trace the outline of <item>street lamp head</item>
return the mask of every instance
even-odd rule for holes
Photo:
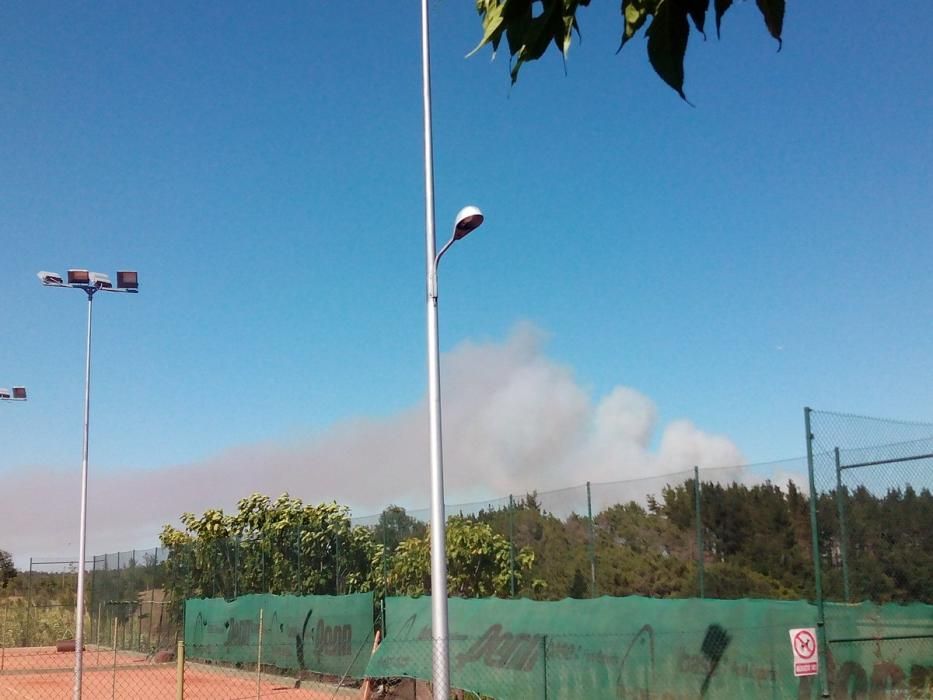
[[[469,205],[460,210],[457,215],[455,220],[454,235],[454,240],[459,240],[463,238],[482,224],[484,220],[484,216],[481,210],[477,206]]]
[[[37,273],[37,275],[43,285],[48,285],[55,286],[63,284],[63,279],[61,275],[55,272],[41,271]]]

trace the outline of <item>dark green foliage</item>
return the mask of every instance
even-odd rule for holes
[[[10,581],[16,577],[17,572],[10,554],[4,550],[0,550],[0,589],[5,588]]]
[[[694,481],[688,480],[638,502],[619,503],[594,514],[593,522],[577,513],[559,515],[546,511],[535,494],[511,500],[512,504],[450,519],[448,527],[450,594],[515,596],[546,600],[595,595],[674,597],[698,595],[698,563]],[[286,496],[274,501],[258,494],[242,501],[235,516],[208,510],[202,517],[183,516],[187,532],[166,528],[162,543],[171,550],[167,563],[158,562],[159,578],[177,598],[198,595],[231,597],[253,592],[331,593],[371,590],[393,594],[419,594],[430,589],[428,527],[398,506],[389,506],[372,527],[351,526],[347,509],[334,503],[310,507]],[[700,485],[705,595],[718,598],[813,599],[814,583],[809,524],[809,499],[791,481],[784,489],[768,482],[753,484],[707,482]],[[908,487],[878,495],[864,488],[821,494],[817,502],[824,589],[829,600],[843,600],[842,555],[846,552],[853,600],[933,602],[933,494]],[[107,572],[98,571],[96,589],[101,595],[107,587]],[[848,538],[844,547],[839,516],[841,499]],[[153,575],[147,563],[136,568]],[[120,575],[132,576],[134,566]]]
[[[239,501],[237,513],[228,515],[217,509],[209,509],[200,517],[187,513],[182,515],[183,532],[166,524],[160,536],[162,543],[169,551],[167,567],[175,599],[197,596],[234,598],[249,593],[341,594],[373,590],[381,573],[378,567],[383,547],[375,542],[371,529],[351,526],[348,507],[333,504],[307,505],[285,494],[273,500],[263,494],[254,494]]]
[[[488,43],[497,51],[502,37],[506,36],[510,54],[513,60],[510,73],[513,84],[523,63],[541,58],[552,44],[566,58],[574,32],[579,33],[578,9],[590,4],[588,0],[484,0],[476,0],[476,6],[482,22],[483,36],[473,53]],[[647,31],[649,60],[657,74],[683,98],[684,67],[683,63],[690,32],[688,17],[692,20],[697,31],[705,37],[704,27],[710,0],[621,0],[623,27],[620,49],[652,18]],[[756,0],[768,31],[780,44],[785,10],[785,0]],[[722,17],[732,4],[732,0],[715,0],[714,7],[716,27],[719,35]]]
[[[909,485],[902,489],[891,489],[882,496],[876,496],[864,486],[821,494],[817,504],[822,567],[825,573],[824,590],[827,599],[844,601],[844,584],[842,576],[843,552],[849,569],[850,602],[872,600],[877,602],[910,601],[933,603],[933,494],[927,489],[917,491]],[[842,523],[847,531],[843,539]],[[840,519],[840,505],[843,515]]]
[[[380,515],[378,523],[374,529],[373,534],[375,542],[382,544],[388,552],[393,552],[402,541],[412,538],[418,538],[426,536],[428,525],[409,516],[404,508],[390,504]]]
[[[574,572],[569,591],[568,597],[576,599],[580,599],[587,598],[589,594],[589,584],[578,567]]]

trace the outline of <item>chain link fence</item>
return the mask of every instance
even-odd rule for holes
[[[821,651],[827,660],[817,686],[821,690],[890,687],[925,688],[929,665],[896,672],[855,670],[834,662],[868,645],[883,645],[886,658],[902,649],[929,657],[933,624],[908,627],[879,638],[868,619],[853,628],[844,626],[834,604],[933,602],[933,426],[806,410],[808,457],[763,464],[711,469],[688,468],[661,476],[527,493],[446,507],[449,522],[482,523],[504,545],[507,574],[488,595],[539,600],[636,595],[664,598],[814,600]],[[375,620],[384,619],[384,595],[412,595],[411,582],[395,570],[407,542],[428,536],[431,513],[392,505],[375,515],[355,518],[337,513],[324,543],[314,528],[284,529],[269,537],[220,538],[194,547],[155,548],[102,555],[89,561],[85,627],[88,676],[101,682],[109,672],[111,697],[118,697],[121,684],[132,698],[131,670],[148,675],[139,684],[169,690],[177,684],[177,642],[183,639],[184,599],[205,597],[232,600],[257,592],[341,595],[369,587],[376,592]],[[27,666],[70,688],[68,651],[56,651],[58,643],[73,636],[77,562],[32,560],[17,594],[0,600],[0,697],[10,675],[26,676]],[[221,675],[240,691],[255,680],[255,690],[321,683],[314,692],[363,692],[362,678],[309,678],[261,662],[221,665],[190,656],[181,665],[191,685],[186,697],[198,697],[202,674]],[[382,697],[412,697],[420,682],[395,678],[378,681]],[[540,664],[558,663],[542,646]],[[60,697],[31,691],[16,690],[24,697]],[[358,573],[365,569],[376,574],[363,584]],[[226,697],[213,688],[199,697]],[[426,579],[420,592],[431,592]]]
[[[813,594],[806,487],[807,461],[800,458],[783,461],[712,469],[695,468],[654,477],[602,483],[588,483],[555,491],[537,492],[445,507],[447,516],[485,523],[508,542],[510,575],[507,596],[547,600],[632,595],[729,598],[755,597],[805,598]],[[388,572],[396,546],[407,538],[424,536],[430,526],[430,510],[409,511],[393,506],[379,515],[353,519],[354,526],[372,528],[383,549],[383,569]],[[516,554],[525,548],[536,554],[530,572],[519,576]],[[387,595],[402,594],[387,576]]]
[[[817,561],[822,573],[822,596],[827,601],[857,602],[867,599],[876,602],[902,601],[933,602],[933,429],[933,425],[876,419],[812,410],[810,417],[816,516],[820,556]]]
[[[508,579],[495,595],[543,600],[632,595],[729,598],[753,597],[804,598],[812,595],[813,583],[806,490],[806,460],[802,459],[715,469],[690,469],[661,476],[606,483],[587,483],[559,490],[527,493],[445,507],[448,519],[485,524],[508,548]],[[359,571],[372,569],[377,592],[392,595],[430,592],[429,587],[415,592],[394,570],[400,545],[413,538],[426,538],[430,528],[430,510],[409,510],[392,505],[376,515],[344,519],[330,529],[324,542],[315,526],[284,528],[271,537],[217,538],[190,546],[112,554],[93,558],[90,613],[104,619],[104,631],[114,614],[134,627],[135,650],[144,651],[171,638],[172,625],[180,620],[176,602],[190,597],[235,598],[254,593],[323,594],[337,595],[360,590]],[[534,554],[529,567],[522,564],[522,552]],[[376,559],[361,543],[378,546]],[[163,588],[173,594],[159,598]]]
[[[918,653],[932,659],[933,620],[880,634],[873,630],[873,620],[868,617],[852,628],[840,618],[847,608],[830,603],[933,603],[933,424],[890,420],[805,409],[805,418],[811,492],[810,515],[818,631],[821,650],[830,662],[821,668],[820,683],[825,692],[877,692],[909,682],[911,688],[924,688],[929,697],[928,667],[918,665],[908,676],[897,665],[876,669],[870,676],[853,664],[845,674],[833,673],[830,664],[844,652],[871,647],[880,655]]]

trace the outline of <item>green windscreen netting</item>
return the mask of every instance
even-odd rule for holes
[[[802,601],[618,598],[541,602],[526,600],[449,600],[451,685],[491,698],[539,698],[575,700],[582,698],[817,698],[816,677],[795,678],[790,629],[814,627],[816,608]],[[831,644],[830,674],[839,697],[863,697],[865,693],[927,688],[933,680],[933,606],[864,605],[832,606],[837,644]],[[367,676],[432,678],[432,654],[430,598],[390,598],[386,600],[387,636],[367,667]]]
[[[293,673],[308,671],[337,676],[363,677],[373,641],[373,593],[363,593],[343,596],[300,596],[263,594],[247,595],[230,602],[220,599],[188,599],[185,608],[185,644],[187,658],[239,665],[260,664]]]

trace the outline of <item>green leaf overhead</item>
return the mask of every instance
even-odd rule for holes
[[[589,5],[589,0],[476,0],[477,12],[482,16],[483,36],[476,48],[467,55],[472,55],[487,44],[492,44],[494,51],[498,48],[502,34],[506,34],[510,55],[514,60],[511,70],[512,82],[516,81],[520,68],[525,62],[538,59],[545,53],[551,43],[565,56],[569,50],[573,32],[580,34],[576,16],[577,7]]]
[[[705,36],[705,18],[709,5],[709,0],[687,0],[687,10],[697,30]]]
[[[785,0],[756,0],[758,6],[765,20],[765,23],[770,33],[779,42],[779,50],[782,43],[781,38],[785,8]]]
[[[660,4],[652,22],[647,31],[648,41],[648,54],[651,64],[660,77],[678,93],[682,99],[687,100],[683,91],[684,75],[683,60],[686,50],[689,32],[686,4],[675,0],[664,0]]]
[[[591,0],[476,0],[476,7],[482,23],[483,36],[471,55],[489,43],[497,51],[504,33],[507,39],[511,60],[510,73],[513,84],[523,64],[539,59],[546,53],[552,43],[566,60],[574,33],[581,34],[577,11],[589,5]],[[705,23],[711,0],[621,0],[622,29],[619,50],[652,19],[647,31],[647,47],[649,61],[659,76],[683,98],[684,60],[690,29],[688,17],[696,30],[705,36]],[[780,44],[786,0],[755,0],[770,33]],[[733,4],[733,0],[713,0],[716,29],[719,36],[722,17]]]
[[[622,13],[624,20],[623,32],[619,50],[641,29],[648,17],[648,4],[647,0],[625,0],[622,5]]]
[[[506,28],[505,19],[503,13],[506,6],[495,0],[477,0],[477,10],[483,18],[483,25],[484,33],[480,42],[467,56],[471,56],[487,44],[492,44],[494,53],[497,49],[503,32]]]

